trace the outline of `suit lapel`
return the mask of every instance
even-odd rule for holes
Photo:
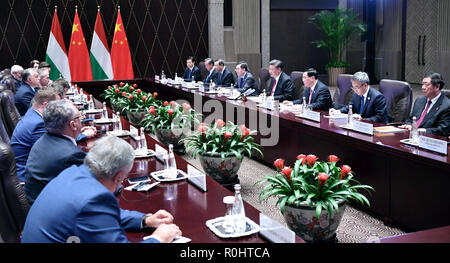
[[[420,126],[421,127],[436,114],[437,111],[439,111],[441,105],[444,97],[446,95],[441,94],[441,95],[434,105],[432,107],[425,116]],[[425,104],[424,109],[426,106],[426,104],[428,100],[425,100]],[[422,112],[424,110],[423,108]]]
[[[371,107],[372,99],[373,92],[371,88],[369,86],[369,91],[367,95],[367,97],[364,104],[364,108],[362,113],[361,116],[362,116],[366,113],[367,113],[369,108]],[[359,99],[360,108],[361,107],[361,103]]]

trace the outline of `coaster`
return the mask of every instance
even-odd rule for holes
[[[147,153],[144,155],[143,156],[142,152],[136,149],[135,152],[135,158],[143,158],[152,157],[156,155],[156,154],[153,150],[149,149],[147,149]]]
[[[250,219],[246,217],[246,230],[245,232],[235,233],[230,233],[225,230],[226,228],[222,225],[225,221],[225,217],[220,217],[206,221],[206,224],[210,230],[218,236],[222,238],[233,238],[246,236],[257,233],[260,231],[260,227],[254,222]]]
[[[176,178],[172,178],[167,176],[165,170],[162,170],[154,172],[151,173],[151,176],[155,179],[161,182],[168,182],[182,180],[186,179],[188,177],[186,173],[181,170],[177,169],[178,173]]]

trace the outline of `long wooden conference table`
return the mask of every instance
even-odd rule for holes
[[[226,209],[223,199],[224,196],[234,195],[234,194],[212,179],[206,176],[206,181],[207,191],[203,192],[185,179],[183,180],[171,182],[162,182],[148,191],[143,192],[139,192],[124,190],[117,196],[119,204],[122,209],[133,210],[145,213],[154,213],[160,209],[163,209],[171,213],[174,217],[174,223],[180,227],[183,236],[191,239],[193,243],[265,243],[269,242],[258,233],[243,237],[226,239],[216,236],[213,232],[209,230],[205,223],[208,220],[224,216]],[[133,167],[128,177],[130,178],[148,175],[152,172],[164,169],[164,164],[159,161],[154,157],[149,157],[145,158],[135,158]],[[259,225],[259,221],[260,211],[244,201],[246,216]],[[83,151],[88,152],[95,142],[107,133],[100,131],[96,137],[77,144]],[[148,232],[127,232],[127,238],[132,242],[138,242],[142,241],[144,237],[152,234]],[[84,125],[95,125],[98,130],[109,131],[113,129],[113,124],[107,124],[99,125],[90,120]],[[182,170],[187,173],[187,166],[189,163],[179,156],[175,154],[178,169]],[[155,149],[156,144],[168,149],[147,134],[146,134],[147,145],[148,149]],[[124,130],[130,130],[130,123],[121,117],[122,126]],[[137,143],[128,136],[122,138],[131,144],[136,149]],[[101,114],[89,114],[87,118],[97,119],[101,117]],[[95,99],[95,108],[102,108],[102,102]],[[296,236],[296,243],[305,243],[302,239]],[[107,108],[109,117],[113,116],[110,108]],[[125,189],[129,184],[125,179],[123,185]]]
[[[409,137],[409,132],[385,133],[376,133],[372,136],[344,129],[339,127],[345,120],[325,118],[326,113],[322,111],[320,123],[296,117],[293,113],[260,108],[252,101],[229,100],[225,97],[214,94],[207,94],[196,90],[168,84],[162,84],[152,79],[122,80],[122,82],[136,83],[145,92],[157,92],[161,100],[184,100],[190,103],[196,111],[203,113],[205,118],[210,114],[258,130],[256,137],[257,142],[270,138],[276,133],[277,143],[263,147],[264,157],[254,157],[270,166],[276,158],[283,158],[292,166],[298,153],[314,154],[324,161],[328,155],[335,154],[341,159],[340,164],[350,165],[355,174],[355,178],[361,183],[371,185],[376,191],[367,196],[372,206],[367,207],[356,204],[359,208],[383,220],[387,223],[401,226],[407,230],[415,231],[450,225],[450,192],[447,188],[450,184],[450,157],[403,144],[399,141]],[[104,100],[99,96],[108,85],[118,83],[118,81],[91,81],[89,82],[77,82],[78,86],[100,100]],[[211,108],[211,101],[220,102],[224,110]],[[273,127],[272,133],[267,134],[267,127]],[[445,137],[432,136],[437,138],[446,140]],[[374,123],[374,127],[382,125]]]

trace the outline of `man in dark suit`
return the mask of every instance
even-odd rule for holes
[[[250,89],[254,90],[255,91],[247,95],[251,96],[255,96],[259,95],[259,89],[255,79],[252,74],[248,71],[248,64],[245,62],[239,62],[236,66],[235,71],[238,77],[236,83],[234,84],[234,88],[238,90],[241,93],[243,93]]]
[[[369,87],[369,78],[366,72],[356,72],[351,79],[352,84],[352,88],[355,92],[350,103],[352,106],[353,118],[358,120],[363,119],[376,122],[383,123],[388,123],[388,118],[386,100],[384,96],[380,92],[373,88]],[[348,104],[339,110],[331,109],[330,114],[338,113],[348,113],[349,109]]]
[[[315,69],[311,68],[303,73],[302,79],[305,87],[306,87],[304,95],[307,104],[311,106],[313,110],[321,110],[328,111],[332,106],[332,100],[330,91],[328,87],[318,79],[318,73]],[[303,98],[299,98],[301,99],[294,100],[293,104],[303,104]]]
[[[417,127],[426,129],[426,133],[444,136],[448,136],[450,132],[450,101],[441,91],[445,84],[442,77],[439,73],[431,73],[424,78],[422,82],[422,91],[424,96],[421,96],[416,99],[410,116],[405,125],[399,126],[402,128],[411,129],[412,118],[416,116]]]
[[[274,99],[279,101],[292,100],[294,92],[294,86],[292,81],[288,75],[282,71],[283,69],[283,62],[279,60],[275,59],[269,62],[269,73],[271,77],[269,88],[266,92],[266,96],[272,96]]]
[[[43,116],[45,127],[48,131],[38,139],[31,149],[25,169],[25,185],[24,189],[30,203],[33,203],[39,194],[46,185],[62,171],[73,164],[78,165],[82,164],[86,154],[78,148],[75,141],[81,130],[82,126],[81,121],[82,115],[71,101],[65,100],[56,100],[48,103],[43,112]]]
[[[219,75],[214,66],[214,60],[210,58],[206,58],[204,62],[205,62],[205,66],[209,73],[208,74],[208,75],[203,82],[205,84],[210,84],[211,82],[211,81],[215,83],[217,82],[218,75]]]
[[[13,65],[11,68],[11,74],[13,78],[15,87],[14,93],[16,93],[21,85],[22,85],[22,74],[23,70],[24,70],[22,66],[18,65]]]
[[[201,81],[201,76],[200,69],[196,66],[195,65],[195,61],[193,57],[191,56],[186,59],[186,63],[187,67],[184,73],[183,77],[184,81],[189,81],[187,82],[194,81]]]
[[[37,71],[33,69],[29,68],[22,72],[22,78],[23,82],[17,91],[15,95],[15,105],[21,116],[24,116],[27,111],[31,105],[30,105],[32,100],[34,96],[37,91],[37,87],[39,87],[39,79]]]
[[[220,60],[215,61],[215,69],[218,73],[218,75],[215,84],[218,86],[227,87],[231,86],[234,82],[235,81],[233,73],[226,67],[224,62],[222,59],[218,59]]]
[[[171,242],[175,236],[182,234],[178,226],[173,224],[173,216],[166,211],[160,210],[154,214],[144,214],[139,212],[120,209],[116,198],[114,194],[132,169],[134,157],[134,150],[127,142],[116,137],[106,136],[97,141],[87,155],[82,166],[74,165],[63,171],[45,187],[32,206],[27,216],[22,236],[22,242],[43,243],[55,242],[64,243],[72,240],[76,240],[82,243],[124,243],[128,241],[124,231],[140,231],[148,227],[156,228],[151,237],[143,242],[147,243],[166,242]]]

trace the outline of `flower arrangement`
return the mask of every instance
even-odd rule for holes
[[[164,101],[161,106],[153,105],[148,108],[148,114],[144,117],[142,121],[143,127],[150,131],[150,128],[154,134],[158,129],[172,130],[177,129],[190,128],[194,123],[194,125],[199,123],[198,119],[201,114],[196,114],[189,104],[185,103],[181,105],[173,101],[170,102]]]
[[[316,219],[320,218],[322,210],[326,208],[331,218],[334,211],[338,211],[338,203],[342,201],[356,200],[364,204],[370,205],[368,199],[362,194],[357,192],[358,189],[374,190],[371,186],[359,184],[354,178],[354,174],[350,166],[346,165],[336,166],[340,159],[334,155],[330,155],[327,162],[318,160],[316,156],[311,154],[309,155],[299,154],[293,168],[285,166],[285,159],[278,159],[274,161],[274,165],[277,169],[278,173],[274,175],[269,175],[256,184],[266,184],[259,196],[261,201],[272,196],[278,196],[277,206],[280,203],[280,210],[284,214],[284,208],[286,204],[291,206],[298,207],[301,205],[307,205],[315,209]]]
[[[263,156],[260,145],[254,142],[254,138],[251,136],[257,131],[251,131],[244,125],[238,126],[231,122],[225,123],[223,120],[219,119],[212,125],[208,125],[202,122],[194,134],[184,139],[187,151],[191,153],[195,159],[199,155],[208,155],[212,156],[216,153],[220,154],[222,161],[230,155],[234,155],[240,160],[242,160],[245,153],[251,158],[253,150]]]
[[[108,86],[108,87],[103,94],[105,98],[110,100],[110,103],[119,106],[122,112],[137,112],[146,111],[150,106],[154,105],[158,105],[160,102],[155,98],[159,95],[156,92],[152,94],[147,93],[138,88],[136,84],[132,84],[120,82],[119,84],[115,84],[112,86]]]

